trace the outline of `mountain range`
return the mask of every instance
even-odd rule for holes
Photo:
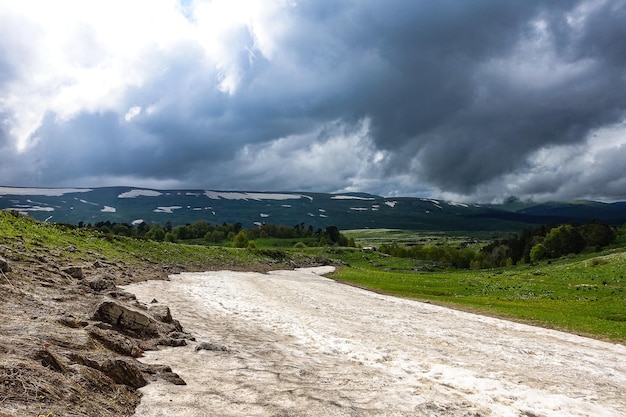
[[[240,222],[245,227],[268,223],[291,226],[301,224],[317,228],[334,225],[343,230],[373,228],[455,231],[514,231],[542,224],[581,223],[594,220],[620,226],[626,222],[626,202],[605,203],[592,201],[581,201],[537,203],[509,199],[502,204],[468,204],[427,198],[405,197],[388,198],[364,193],[330,194],[326,193],[190,190],[162,190],[126,187],[76,188],[34,188],[0,187],[0,209],[19,211],[39,220],[58,223],[85,224],[109,221],[130,224],[141,222],[178,225],[204,221],[215,224]]]

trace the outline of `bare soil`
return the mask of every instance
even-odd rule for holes
[[[159,380],[140,389],[144,396],[136,411],[138,416],[524,416],[626,416],[626,347],[560,332],[467,313],[418,302],[381,295],[344,285],[318,275],[329,271],[322,269],[275,272],[268,274],[221,271],[171,276],[171,280],[143,282],[124,287],[146,303],[154,299],[166,304],[197,341],[181,348],[165,348],[148,352],[139,360],[149,364],[167,363],[188,383],[177,387]],[[201,342],[204,349],[195,349]]]
[[[71,247],[54,250],[44,247],[27,250],[18,237],[9,244],[0,245],[0,256],[8,262],[9,270],[0,272],[0,416],[132,416],[141,396],[137,388],[152,380],[161,379],[181,383],[165,366],[155,367],[145,365],[135,359],[146,350],[153,349],[160,343],[180,343],[157,331],[150,334],[104,322],[94,317],[98,307],[107,300],[114,302],[116,306],[129,306],[152,318],[146,308],[139,306],[133,295],[123,292],[117,285],[145,279],[166,279],[169,273],[180,271],[153,264],[131,265],[109,260],[95,253],[87,254],[81,262],[68,264],[66,254],[76,250]],[[186,337],[181,331],[180,341]],[[158,317],[153,323],[160,323]]]

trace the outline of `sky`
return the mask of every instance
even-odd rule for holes
[[[412,196],[476,202],[497,202],[511,196],[538,201],[584,199],[608,202],[626,198],[626,0],[18,0],[0,0],[0,186],[75,187],[126,186],[166,189],[200,189],[257,191],[364,192],[388,197]]]

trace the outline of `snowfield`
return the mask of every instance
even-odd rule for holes
[[[337,283],[320,275],[333,269],[323,268],[277,272],[267,274],[224,271],[175,275],[168,281],[148,281],[125,287],[147,305],[154,299],[170,307],[174,317],[200,341],[226,346],[227,351],[194,351],[195,344],[145,353],[144,362],[170,365],[189,385],[179,387],[159,381],[142,388],[143,399],[135,415],[142,416],[501,416],[626,416],[626,347],[555,331],[467,313],[409,300],[380,295]]]

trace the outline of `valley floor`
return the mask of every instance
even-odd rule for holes
[[[169,306],[173,315],[198,341],[187,346],[147,352],[141,360],[150,364],[167,364],[187,382],[187,386],[175,386],[159,380],[140,389],[144,396],[136,411],[136,416],[440,416],[626,416],[626,346],[604,342],[555,331],[467,313],[418,302],[381,295],[337,283],[320,275],[328,272],[333,268],[323,267],[296,271],[279,271],[266,274],[222,271],[173,275],[170,281],[146,281],[124,287],[145,304],[154,300]],[[210,342],[209,349],[196,351],[194,347],[201,342]]]

